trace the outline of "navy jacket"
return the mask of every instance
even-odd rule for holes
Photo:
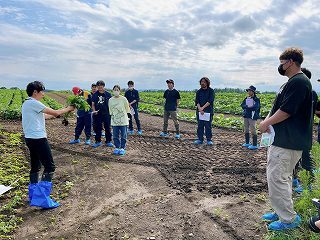
[[[246,104],[246,101],[247,97],[244,99],[241,105],[241,106],[243,110],[243,117],[246,118],[250,118],[254,120],[256,120],[260,118],[260,100],[256,95],[253,97],[254,105],[252,107],[248,107]]]
[[[135,89],[132,90],[132,91],[128,89],[125,93],[125,97],[126,97],[129,103],[130,103],[135,100],[137,101],[135,103],[131,105],[134,108],[138,108],[138,103],[140,100],[139,96],[139,92]]]
[[[195,105],[200,104],[201,107],[206,104],[205,103],[209,102],[210,104],[209,106],[204,109],[204,112],[213,114],[213,106],[215,95],[215,93],[213,89],[209,87],[210,88],[204,89],[201,88],[196,92]],[[197,110],[198,112],[198,109]]]

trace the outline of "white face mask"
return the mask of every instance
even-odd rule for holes
[[[113,95],[117,97],[120,95],[120,91],[116,90],[113,90]]]
[[[129,90],[133,90],[135,88],[133,86],[128,88]]]

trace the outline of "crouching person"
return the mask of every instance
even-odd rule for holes
[[[125,151],[127,138],[127,127],[129,123],[128,114],[130,114],[130,109],[128,100],[124,97],[120,95],[120,86],[116,85],[113,88],[113,97],[109,99],[109,112],[111,116],[111,124],[113,132],[113,139],[115,147],[114,152],[112,152],[116,155],[125,155]]]
[[[50,197],[52,186],[52,177],[55,170],[55,165],[52,156],[50,147],[47,140],[47,136],[45,126],[45,119],[49,119],[74,110],[74,107],[70,106],[59,110],[54,110],[46,106],[39,101],[44,97],[45,86],[39,81],[35,81],[28,84],[26,90],[29,97],[22,105],[22,125],[26,144],[30,152],[31,168],[30,173],[29,196],[30,205],[45,208],[51,208],[58,207],[59,203],[53,201]],[[41,165],[45,167],[40,182],[38,182]]]

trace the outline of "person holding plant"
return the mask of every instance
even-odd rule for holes
[[[91,116],[92,110],[86,111],[87,110],[78,109],[77,112],[77,120],[75,130],[75,136],[74,140],[69,141],[69,144],[75,144],[80,143],[80,139],[79,138],[83,130],[84,129],[86,137],[85,142],[86,145],[90,145],[91,141],[90,142],[91,132]],[[73,90],[74,95],[83,97],[87,102],[91,107],[91,105],[92,101],[90,96],[89,93],[85,92],[81,89],[78,87],[73,87],[72,92]]]
[[[262,219],[271,222],[267,229],[279,231],[298,227],[301,222],[301,218],[294,210],[292,195],[292,176],[293,170],[296,164],[302,156],[302,151],[311,149],[312,141],[312,127],[313,123],[312,102],[312,86],[307,76],[301,72],[301,65],[303,61],[303,53],[301,49],[297,48],[288,48],[279,57],[280,63],[278,70],[279,74],[288,77],[288,81],[282,85],[277,95],[272,108],[265,120],[260,123],[259,130],[263,133],[270,131],[268,126],[273,126],[275,133],[274,141],[268,150],[267,163],[267,181],[270,201],[274,212],[267,213],[262,216]]]
[[[116,84],[113,88],[113,96],[109,101],[109,112],[111,116],[111,124],[113,132],[113,139],[115,147],[114,151],[112,152],[116,155],[125,155],[126,151],[127,133],[127,127],[129,123],[128,114],[130,114],[130,109],[128,99],[120,95],[120,86]]]
[[[245,142],[242,146],[246,147],[251,150],[259,149],[258,148],[257,143],[256,122],[260,117],[260,100],[256,95],[256,89],[254,86],[250,86],[246,91],[247,91],[248,95],[243,101],[241,105],[241,106],[243,110],[244,126],[245,136]],[[249,130],[251,131],[252,137],[252,144],[250,144],[250,134]]]
[[[177,108],[179,104],[180,98],[180,93],[174,87],[174,81],[171,79],[166,80],[166,81],[168,88],[164,93],[163,98],[165,99],[164,112],[163,119],[164,117],[163,130],[160,134],[160,136],[164,137],[169,136],[169,134],[167,130],[168,126],[168,122],[170,115],[174,123],[176,131],[175,137],[176,139],[180,139],[179,121],[178,122],[177,112]]]
[[[203,144],[204,138],[204,131],[205,133],[208,146],[209,145],[213,145],[212,136],[212,126],[213,114],[214,114],[213,110],[213,106],[215,95],[214,91],[210,86],[210,82],[209,78],[206,77],[202,77],[199,82],[201,87],[196,93],[195,104],[197,107],[196,113],[197,117],[198,124],[197,131],[197,135],[198,139],[193,143],[197,145],[202,144]]]
[[[96,124],[96,131],[95,142],[92,146],[95,148],[101,146],[102,144],[101,140],[102,130],[102,125],[104,125],[106,141],[106,145],[109,147],[113,147],[112,140],[112,136],[110,128],[110,117],[108,103],[110,98],[112,97],[110,93],[105,90],[105,85],[104,81],[100,80],[97,83],[97,85],[98,91],[92,95],[92,107],[94,120]]]
[[[55,166],[49,144],[47,139],[47,135],[45,125],[45,119],[53,118],[74,110],[74,106],[69,106],[63,109],[55,110],[45,106],[45,105],[39,101],[44,97],[44,92],[45,88],[42,82],[36,81],[28,83],[26,90],[28,97],[22,105],[22,125],[26,144],[29,150],[31,167],[30,173],[29,196],[29,201],[32,206],[38,206],[46,208],[50,208],[59,206],[59,204],[54,202],[50,197],[50,194],[52,186],[52,178],[55,170]],[[41,179],[42,181],[38,184],[40,171],[43,164],[44,168]],[[33,194],[37,192],[36,196]]]
[[[137,127],[137,131],[138,135],[142,135],[142,132],[139,118],[138,109],[139,96],[139,92],[134,88],[134,82],[132,81],[128,81],[128,89],[125,93],[125,97],[126,97],[129,103],[131,111],[132,114],[130,114],[129,123],[129,134],[134,134],[133,126],[133,122],[132,117],[134,117]]]

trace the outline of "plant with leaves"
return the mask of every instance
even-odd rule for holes
[[[72,95],[67,98],[67,105],[73,106],[77,109],[79,110],[83,110],[87,112],[88,111],[91,109],[90,106],[84,97],[79,95]],[[66,126],[69,124],[68,118],[70,117],[71,113],[72,112],[69,112],[64,114],[64,117],[62,121],[62,124]]]

